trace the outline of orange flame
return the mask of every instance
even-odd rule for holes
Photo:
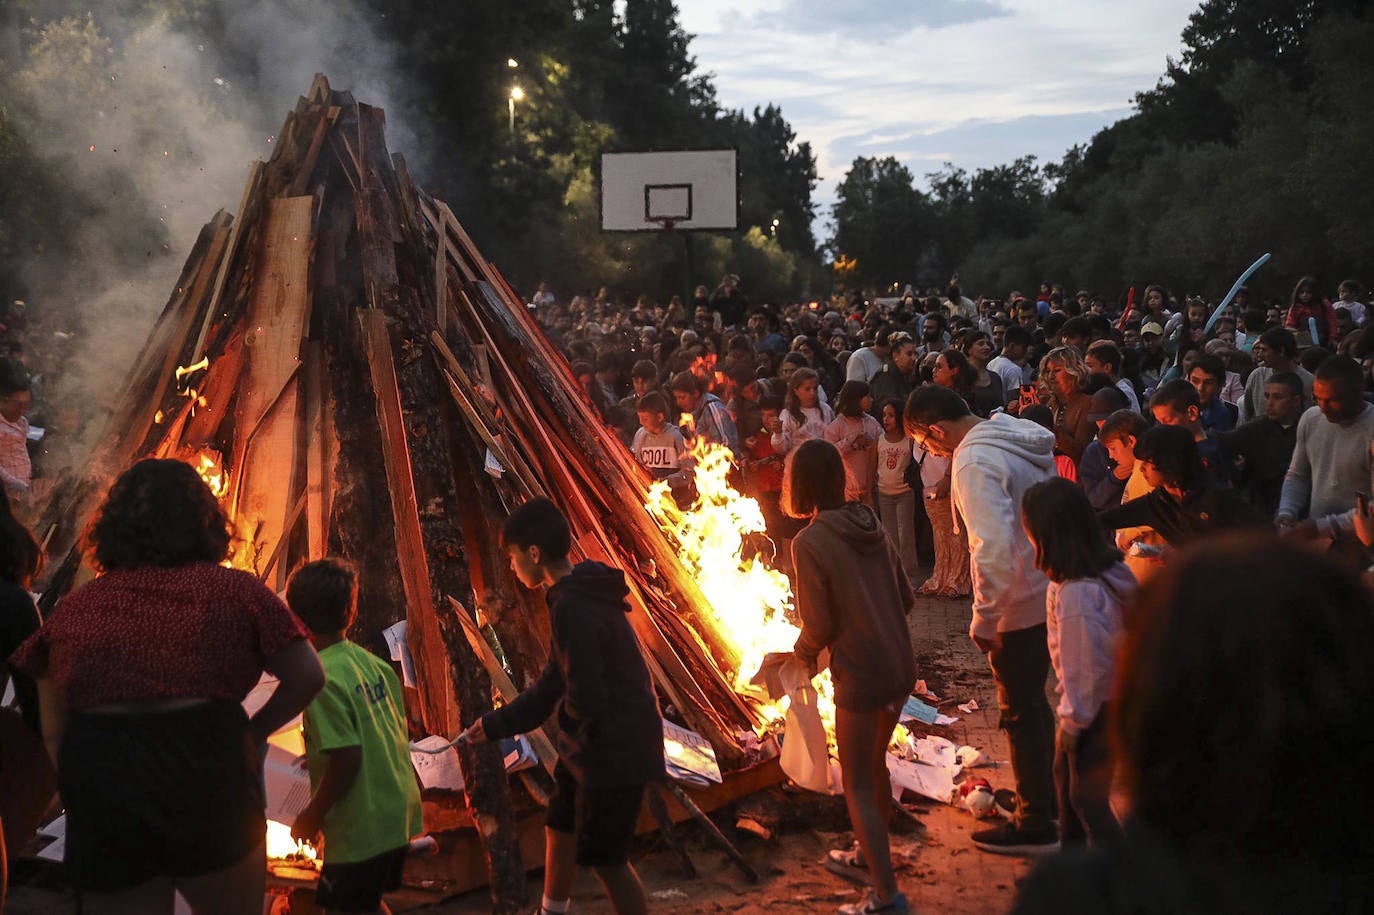
[[[228,492],[228,475],[223,469],[220,456],[216,451],[206,449],[199,452],[195,457],[193,466],[217,499],[223,498]]]
[[[301,841],[292,837],[290,827],[283,823],[268,819],[266,831],[266,854],[269,859],[316,862],[319,854],[310,843]]]
[[[734,690],[757,700],[767,723],[779,722],[787,709],[787,698],[774,702],[761,698],[749,682],[769,652],[791,652],[800,630],[789,618],[794,603],[789,579],[756,556],[745,556],[746,538],[765,534],[764,518],[756,501],[741,494],[727,481],[734,457],[727,447],[698,438],[689,450],[698,497],[686,510],[679,508],[664,480],[651,485],[646,508],[678,549],[681,560],[705,596],[711,623],[729,648]],[[828,669],[813,680],[820,697],[818,706],[833,740],[833,687]],[[691,416],[683,416],[684,432],[691,433]]]

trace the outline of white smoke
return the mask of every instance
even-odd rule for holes
[[[19,96],[12,112],[25,138],[48,169],[89,204],[73,221],[78,258],[65,264],[37,252],[24,280],[31,291],[29,309],[47,315],[43,328],[77,331],[79,341],[48,385],[50,400],[117,396],[134,359],[166,301],[201,228],[217,209],[237,210],[252,160],[271,156],[273,136],[317,72],[326,74],[335,89],[350,89],[358,100],[387,109],[396,83],[393,48],[382,36],[382,22],[351,0],[214,0],[211,15],[189,25],[142,12],[148,5],[131,0],[99,3],[94,14],[29,26],[26,34],[0,36],[4,47],[20,49],[11,81]],[[402,112],[388,109],[388,144],[394,149],[413,149],[413,134],[401,128]],[[31,338],[30,349],[41,350],[48,342]]]

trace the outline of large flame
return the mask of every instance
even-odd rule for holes
[[[268,819],[266,823],[266,855],[270,859],[316,862],[318,853],[310,843],[299,841],[292,837],[290,827],[283,823]]]
[[[706,598],[710,623],[729,651],[734,690],[758,698],[749,683],[769,652],[790,652],[801,630],[788,618],[794,601],[788,576],[768,566],[760,555],[746,555],[746,542],[765,536],[765,521],[757,502],[736,490],[728,480],[734,457],[727,447],[697,438],[689,451],[698,497],[685,511],[677,505],[666,481],[653,483],[645,506],[678,548],[680,558]],[[833,736],[833,687],[828,669],[813,680],[819,694],[818,707],[829,731]],[[765,720],[771,723],[785,715],[787,698],[777,702],[759,701]],[[682,416],[683,431],[691,430],[691,416]]]

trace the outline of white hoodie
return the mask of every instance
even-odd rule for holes
[[[970,430],[954,451],[952,478],[953,502],[968,534],[972,560],[973,608],[971,635],[991,641],[998,632],[1017,631],[1045,623],[1047,578],[1035,566],[1035,552],[1022,526],[1022,499],[1029,486],[1057,475],[1053,456],[1054,434],[1036,423],[999,413]]]
[[[1115,676],[1117,647],[1124,628],[1122,606],[1136,592],[1136,577],[1124,563],[1118,562],[1097,578],[1069,580],[1061,584],[1050,583],[1047,595],[1047,644],[1059,687],[1058,713],[1061,729],[1070,734],[1078,734],[1093,724],[1104,704],[1111,697]]]

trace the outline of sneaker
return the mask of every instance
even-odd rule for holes
[[[1009,820],[1014,818],[1019,798],[1014,790],[1003,788],[994,791],[994,807],[1003,817]]]
[[[890,899],[884,902],[879,901],[872,892],[867,892],[856,902],[840,906],[838,910],[839,915],[865,915],[865,913],[884,913],[884,915],[909,915],[910,911],[908,901],[903,893],[898,892]]]
[[[1057,830],[1053,825],[1030,829],[1023,829],[1012,823],[1007,823],[997,827],[973,833],[972,838],[973,844],[981,850],[994,854],[1034,856],[1056,852],[1061,848]]]

